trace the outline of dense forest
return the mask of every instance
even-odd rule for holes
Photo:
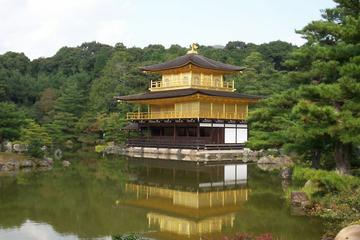
[[[265,97],[252,111],[249,119],[251,131],[249,146],[254,149],[267,148],[281,148],[287,151],[296,152],[306,161],[311,162],[313,167],[335,168],[347,174],[351,164],[358,164],[355,157],[360,141],[360,37],[359,2],[352,0],[337,0],[337,7],[323,11],[323,20],[314,21],[298,31],[307,41],[301,48],[282,41],[275,41],[258,45],[239,41],[230,41],[222,48],[200,45],[199,53],[210,58],[231,64],[248,67],[244,73],[227,77],[235,80],[236,88],[239,92],[259,95]],[[111,46],[95,42],[88,42],[76,47],[63,47],[52,57],[31,60],[22,53],[8,52],[0,56],[0,141],[11,140],[23,142],[31,145],[68,146],[75,148],[90,146],[102,141],[110,141],[123,142],[124,135],[120,128],[125,125],[124,117],[127,111],[132,110],[132,106],[125,103],[119,104],[112,100],[114,96],[146,91],[150,80],[160,77],[139,71],[140,66],[163,62],[185,54],[187,49],[177,45],[166,48],[161,45],[150,45],[144,48],[126,47],[121,43]]]

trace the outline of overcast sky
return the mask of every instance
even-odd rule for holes
[[[152,44],[163,44],[166,48],[173,44],[187,46],[193,42],[197,42],[203,45],[224,45],[229,41],[241,40],[245,42],[262,43],[280,39],[295,44],[300,45],[304,42],[299,35],[295,34],[295,29],[300,29],[309,22],[321,18],[320,10],[334,6],[332,0],[198,0],[55,0],[0,0],[0,54],[10,51],[23,52],[30,58],[53,56],[61,46],[77,46],[84,42],[96,41],[112,45],[121,41],[128,47],[135,46],[142,47]]]

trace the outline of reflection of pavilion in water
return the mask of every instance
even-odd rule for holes
[[[126,202],[126,204],[150,209],[147,215],[149,227],[159,229],[161,233],[175,233],[179,235],[196,236],[212,233],[221,232],[224,227],[232,227],[235,219],[235,212],[239,211],[242,203],[248,199],[248,191],[246,186],[247,180],[247,165],[243,164],[219,165],[214,164],[208,165],[197,165],[189,163],[160,162],[153,159],[148,162],[145,160],[132,160],[128,162],[137,166],[142,165],[133,176],[131,180],[126,184],[126,192],[134,194],[134,198]]]

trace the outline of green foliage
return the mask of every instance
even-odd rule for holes
[[[293,179],[297,184],[304,185],[305,181],[311,180],[312,182],[320,184],[320,188],[324,190],[326,193],[330,193],[346,191],[350,191],[356,187],[360,186],[360,179],[356,177],[350,176],[342,176],[337,173],[338,172],[332,171],[318,170],[300,167],[296,166],[293,172]]]
[[[283,147],[288,150],[295,151],[311,160],[313,167],[319,167],[322,156],[331,153],[335,162],[337,170],[342,173],[349,173],[350,164],[355,158],[353,150],[359,145],[360,127],[360,77],[359,59],[360,49],[359,40],[360,32],[358,15],[360,7],[356,1],[342,0],[336,0],[337,6],[331,9],[326,9],[323,14],[323,20],[312,22],[298,32],[309,41],[305,45],[297,49],[286,59],[285,68],[290,71],[286,75],[287,81],[293,88],[286,93],[295,97],[291,104],[280,111],[278,107],[274,106],[274,102],[286,103],[288,98],[285,94],[274,95],[268,100],[250,117],[251,127],[254,133],[250,140],[249,146],[261,147],[266,146]],[[277,126],[273,121],[278,121],[281,126]]]
[[[0,102],[0,142],[1,142],[6,139],[7,140],[11,140],[18,139],[20,135],[20,132],[23,125],[24,127],[25,121],[25,117],[23,113],[17,110],[16,104],[4,102]]]
[[[133,234],[127,234],[123,235],[116,235],[112,236],[112,240],[139,240],[144,239],[144,238],[137,236],[139,235]]]
[[[99,125],[102,130],[104,138],[105,141],[124,142],[125,138],[126,138],[126,134],[122,129],[127,123],[125,119],[121,119],[121,117],[119,113],[110,113],[112,114],[105,115],[101,115],[98,117]]]
[[[289,82],[284,78],[284,74],[279,71],[275,70],[273,62],[266,61],[264,56],[260,52],[253,51],[244,59],[242,64],[247,67],[246,71],[239,75],[234,77],[230,77],[230,79],[234,79],[236,89],[241,89],[241,92],[251,94],[259,95],[264,96],[268,96],[273,94],[278,93],[290,87]]]
[[[52,142],[51,138],[44,127],[42,127],[33,120],[31,119],[26,119],[26,125],[25,125],[21,128],[20,135],[20,141],[26,144],[31,144],[34,140],[35,139],[41,139],[42,144],[48,146],[50,146]]]
[[[323,218],[327,235],[336,235],[342,228],[354,223],[360,219],[360,178],[351,176],[342,176],[334,171],[315,170],[313,169],[299,167],[295,167],[293,174],[293,181],[311,198],[313,205],[309,211],[309,214]]]
[[[107,145],[96,145],[95,148],[95,152],[100,153],[101,153],[105,150],[106,146]]]
[[[262,100],[254,111],[250,112],[250,115],[248,120],[251,125],[251,134],[249,139],[248,146],[254,149],[269,148],[279,148],[289,141],[285,136],[285,133],[289,127],[293,125],[293,123],[290,118],[291,112],[291,108],[297,101],[297,96],[291,91],[286,91],[282,93],[274,95],[270,98]]]
[[[316,206],[313,210],[312,214],[326,219],[327,227],[328,231],[335,234],[341,229],[352,224],[354,224],[359,221],[360,217],[360,189],[359,187],[354,190],[349,190],[336,194],[328,194],[317,200]]]
[[[35,138],[30,142],[28,146],[28,150],[27,153],[31,156],[36,158],[40,158],[44,156],[44,153],[41,148],[44,145],[41,139],[37,138]]]

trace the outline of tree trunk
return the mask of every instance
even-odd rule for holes
[[[320,167],[320,165],[321,151],[318,149],[317,149],[313,151],[312,162],[312,168],[317,169],[321,168]]]
[[[337,145],[336,143],[334,155],[336,166],[336,170],[341,174],[349,174],[350,172],[350,161],[351,149],[351,145],[349,144],[338,143]]]

